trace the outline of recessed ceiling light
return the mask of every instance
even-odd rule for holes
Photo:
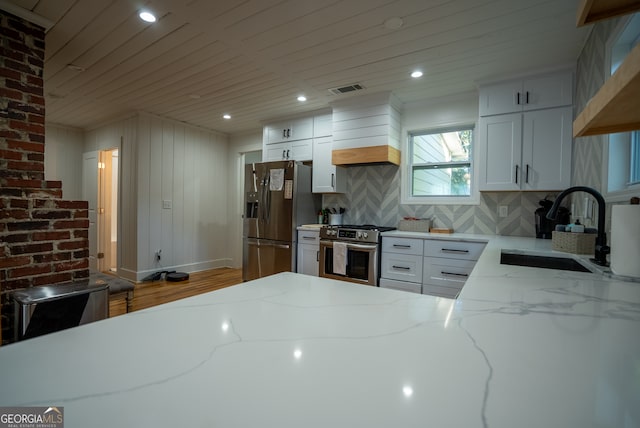
[[[399,29],[403,26],[404,22],[402,18],[398,17],[392,17],[384,21],[384,27],[391,30],[395,30]]]
[[[223,117],[223,119],[227,120],[231,119],[231,115],[229,114],[224,114]]]
[[[411,72],[411,77],[414,78],[418,78],[423,76],[423,72],[418,70]]]
[[[148,11],[142,11],[139,13],[139,17],[144,21],[147,22],[152,23],[156,21],[156,19],[155,15]]]
[[[299,95],[297,98],[298,101],[303,102],[307,100],[307,98],[303,95]]]
[[[86,69],[84,67],[72,64],[68,64],[67,67],[69,69],[78,72],[84,72]]]

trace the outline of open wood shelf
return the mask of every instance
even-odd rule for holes
[[[606,19],[640,10],[640,0],[582,0],[582,2],[578,8],[577,19],[577,26],[580,27],[597,21]]]
[[[591,100],[587,104],[583,111],[578,115],[573,124],[573,131],[574,137],[578,137],[630,131],[640,129],[640,45],[637,45],[627,56],[615,73],[610,77]]]

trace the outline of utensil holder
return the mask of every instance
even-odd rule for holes
[[[342,225],[342,214],[336,214],[330,213],[329,216],[329,224],[332,225]]]

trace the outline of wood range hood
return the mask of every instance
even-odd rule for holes
[[[333,135],[332,164],[340,166],[346,166],[388,164],[400,165],[400,110],[401,104],[397,98],[389,92],[384,92],[356,97],[352,97],[332,103],[333,112],[332,117]]]
[[[370,164],[389,164],[400,165],[400,151],[392,146],[385,145],[379,146],[341,149],[332,151],[332,164],[340,166],[358,166]]]

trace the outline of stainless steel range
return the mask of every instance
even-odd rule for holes
[[[380,270],[380,254],[381,233],[387,231],[396,229],[392,227],[382,227],[371,225],[328,225],[320,228],[320,243],[319,276],[374,286],[378,286]]]

